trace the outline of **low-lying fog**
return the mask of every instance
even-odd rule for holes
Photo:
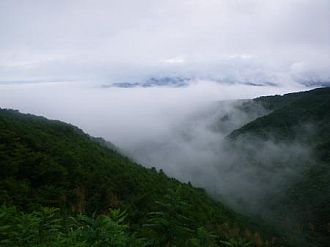
[[[237,85],[224,84],[220,85],[214,82],[202,81],[192,83],[189,87],[175,88],[158,87],[150,88],[118,88],[114,87],[104,88],[95,83],[61,82],[14,84],[0,84],[0,107],[17,109],[24,112],[40,115],[53,119],[59,119],[78,126],[91,135],[100,136],[112,142],[124,150],[131,150],[138,144],[147,140],[162,139],[172,133],[175,126],[180,126],[182,121],[186,121],[189,116],[205,111],[217,101],[253,98],[262,95],[282,94],[307,88],[297,85],[282,87]]]
[[[263,167],[254,169],[245,167],[246,157],[226,148],[223,144],[225,136],[245,123],[265,113],[264,109],[256,107],[256,111],[252,114],[243,113],[238,106],[244,101],[234,101],[238,99],[249,99],[263,95],[279,94],[308,89],[299,85],[283,86],[254,86],[234,84],[223,84],[207,81],[194,81],[188,87],[174,88],[159,87],[151,88],[103,88],[95,83],[62,82],[58,83],[0,84],[0,107],[17,109],[23,112],[41,115],[53,119],[57,119],[77,125],[90,135],[102,137],[116,145],[121,151],[142,164],[163,169],[168,175],[173,176],[183,181],[190,181],[195,185],[204,187],[213,194],[223,198],[234,205],[238,205],[240,201],[249,199],[250,207],[254,207],[269,191],[275,188],[279,189],[284,179],[296,173],[297,169],[292,167],[288,167],[275,171]],[[261,161],[271,160],[282,162],[294,157],[304,158],[308,151],[302,144],[287,145],[275,144],[270,140],[258,152],[258,156]],[[285,149],[288,155],[283,155]]]

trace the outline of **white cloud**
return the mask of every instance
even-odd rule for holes
[[[164,59],[160,61],[161,63],[170,64],[181,64],[185,62],[184,58],[179,56],[175,57]]]
[[[179,1],[133,0],[113,1],[99,0],[95,1],[87,0],[54,1],[48,0],[1,0],[0,5],[0,75],[1,79],[62,78],[117,80],[124,80],[156,74],[177,73],[211,74],[236,80],[238,76],[251,81],[265,80],[259,71],[276,81],[296,79],[298,76],[290,70],[294,64],[302,62],[306,65],[300,75],[320,72],[318,67],[309,61],[330,55],[330,2],[326,0],[270,0],[266,1],[256,0],[183,0]],[[329,59],[323,59],[317,63],[321,68],[330,67]],[[324,72],[328,77],[330,72]]]

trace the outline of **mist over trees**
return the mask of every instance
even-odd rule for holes
[[[327,226],[330,219],[328,210],[321,208],[328,203],[330,190],[329,185],[326,181],[329,177],[328,163],[329,131],[329,88],[324,88],[308,92],[288,94],[283,96],[260,97],[249,101],[218,102],[206,111],[194,115],[174,128],[172,133],[165,139],[144,143],[132,152],[132,156],[146,164],[157,164],[170,174],[184,181],[190,181],[194,184],[206,188],[208,192],[237,210],[246,214],[262,217],[283,228],[290,233],[295,232],[297,242],[302,243],[312,241],[321,245],[323,236],[327,235]],[[305,213],[310,216],[304,218]],[[283,217],[287,223],[283,224]],[[300,228],[304,230],[291,230]],[[309,234],[306,238],[305,232]]]
[[[0,242],[2,246],[44,246],[48,245],[65,246],[202,246],[220,246],[224,243],[230,244],[234,242],[249,244],[260,241],[270,242],[273,235],[264,228],[256,226],[244,217],[209,197],[203,189],[194,188],[191,184],[183,183],[166,175],[163,170],[147,169],[120,154],[98,139],[92,138],[76,127],[62,122],[26,114],[22,114],[17,111],[0,109],[0,142],[1,172],[0,179],[0,221],[1,225]],[[249,234],[244,233],[244,229],[249,229]]]
[[[61,225],[49,225],[50,229],[57,228],[53,235],[46,231],[47,238],[35,235],[30,246],[40,243],[49,243],[72,241],[88,243],[92,238],[81,235],[93,231],[103,234],[108,225],[123,238],[121,243],[129,243],[133,246],[159,246],[179,244],[183,246],[202,246],[208,241],[209,245],[222,246],[228,244],[252,244],[256,246],[275,246],[284,243],[300,246],[326,246],[329,220],[329,172],[328,164],[329,160],[329,88],[324,88],[306,92],[248,100],[216,102],[193,112],[168,131],[166,137],[152,142],[141,142],[133,151],[120,148],[100,138],[91,137],[74,126],[9,110],[1,110],[1,177],[0,188],[2,208],[1,221],[7,231],[3,236],[5,243],[15,245],[23,235],[19,234],[15,237],[8,237],[16,232],[23,216],[45,229],[42,225],[48,213]],[[126,223],[117,222],[110,216],[113,209],[121,209]],[[84,214],[74,220],[90,223],[71,223],[62,214]],[[132,158],[145,163],[149,170],[133,162]],[[195,189],[191,185],[203,187],[214,199],[209,198],[202,189]],[[54,211],[43,207],[59,208],[61,213],[55,217]],[[68,224],[72,224],[73,230],[67,231]],[[185,183],[166,176],[166,174],[177,178]],[[131,159],[124,157],[122,153],[127,153]],[[228,208],[250,217],[244,217]]]
[[[0,0],[0,247],[108,247],[328,247],[330,242],[330,29],[330,0],[138,0],[32,0]]]

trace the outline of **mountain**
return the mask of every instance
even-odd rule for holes
[[[271,243],[269,231],[260,224],[256,225],[246,218],[234,212],[222,204],[211,199],[204,191],[166,176],[162,170],[147,169],[123,156],[114,149],[113,145],[102,140],[91,137],[78,128],[65,123],[28,114],[23,114],[13,110],[0,109],[0,205],[0,246],[225,246],[261,246],[261,243]],[[272,246],[277,245],[274,237]]]
[[[265,167],[272,170],[269,182],[276,179],[276,169],[292,169],[300,172],[298,177],[289,183],[288,187],[279,194],[271,194],[265,203],[272,212],[270,218],[290,235],[293,242],[300,246],[328,246],[330,239],[330,231],[329,227],[330,221],[330,117],[330,88],[320,88],[310,91],[288,94],[281,96],[272,96],[256,98],[253,102],[258,103],[270,112],[258,118],[235,130],[228,135],[228,139],[234,146],[239,147],[239,152],[247,152],[249,161],[246,169]],[[283,143],[288,147],[296,147],[303,146],[308,147],[308,159],[297,156],[288,149],[281,150],[281,156],[288,155],[292,157],[281,162],[274,162],[270,165],[266,158],[260,159],[259,155],[270,142],[278,146]],[[257,143],[253,152],[246,147],[252,143]]]
[[[282,135],[290,135],[296,132],[292,129],[298,125],[307,124],[316,124],[315,130],[320,131],[327,131],[330,126],[326,125],[329,123],[330,115],[329,106],[330,102],[329,100],[330,88],[319,88],[311,91],[287,94],[282,96],[272,96],[256,98],[254,101],[260,104],[265,108],[272,111],[270,114],[259,118],[238,129],[231,134],[231,137],[241,136],[247,133],[260,136],[261,135],[267,135],[271,134]]]
[[[144,81],[138,82],[117,82],[110,85],[104,85],[101,87],[106,88],[113,87],[126,88],[130,88],[141,87],[145,88],[154,87],[183,87],[188,86],[189,82],[191,79],[190,78],[174,76],[175,77],[166,76],[168,77],[152,77]]]
[[[0,246],[173,246],[298,246],[318,247],[329,246],[330,201],[330,88],[320,88],[310,91],[263,97],[229,104],[217,119],[211,114],[210,128],[215,132],[228,133],[222,148],[230,159],[224,162],[224,153],[220,151],[218,166],[222,168],[212,170],[218,180],[227,179],[231,198],[237,202],[231,203],[224,195],[219,202],[209,197],[204,190],[169,177],[161,170],[145,168],[126,157],[112,144],[100,138],[91,137],[75,126],[61,122],[5,109],[0,109],[0,241]]]
[[[220,84],[228,85],[238,84],[261,87],[264,86],[272,86],[276,88],[277,84],[273,82],[263,81],[236,80],[226,78],[221,78],[206,76],[174,76],[168,75],[170,76],[159,76],[151,77],[143,81],[123,82],[117,82],[110,84],[105,84],[101,86],[104,88],[116,87],[123,88],[132,88],[141,87],[145,88],[154,87],[169,87],[176,88],[189,86],[192,81],[211,81]]]
[[[303,78],[297,78],[297,81],[300,83],[309,87],[329,87],[330,85],[330,78],[307,78],[309,79]]]

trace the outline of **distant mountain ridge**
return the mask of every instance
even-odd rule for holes
[[[191,79],[183,77],[151,77],[145,81],[137,82],[119,82],[108,85],[102,85],[103,88],[113,87],[126,88],[130,88],[141,87],[145,88],[154,87],[183,87],[188,86],[189,82]]]
[[[174,76],[163,76],[165,77],[159,76],[161,77],[151,77],[145,81],[121,82],[117,82],[110,84],[104,84],[100,87],[107,88],[115,87],[124,88],[133,88],[140,87],[144,88],[157,87],[171,87],[176,88],[189,86],[191,81],[212,81],[221,84],[239,84],[253,86],[277,86],[277,84],[272,82],[264,82],[242,81],[237,81],[220,79],[209,77],[196,77]]]

